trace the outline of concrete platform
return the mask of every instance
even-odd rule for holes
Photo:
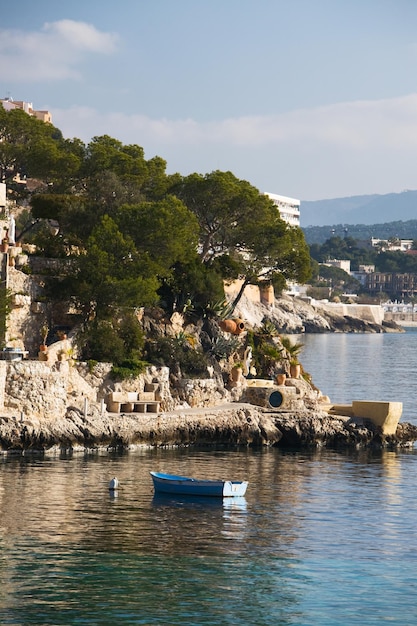
[[[363,417],[371,420],[376,425],[380,427],[383,434],[386,435],[394,435],[402,414],[403,404],[400,402],[376,401],[353,401],[352,404],[354,417]]]
[[[403,406],[402,402],[378,401],[353,401],[351,405],[341,404],[334,404],[323,407],[329,414],[345,416],[352,418],[360,418],[369,420],[381,429],[382,434],[387,435],[395,435],[397,427],[402,414]]]

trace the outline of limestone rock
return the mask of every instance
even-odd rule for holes
[[[300,298],[283,295],[276,298],[273,305],[267,305],[253,302],[244,295],[236,307],[234,314],[243,319],[252,327],[261,326],[264,320],[271,320],[282,333],[293,334],[306,332],[311,333],[336,332],[365,332],[369,333],[392,332],[400,332],[403,330],[397,325],[384,322],[380,324],[371,319],[367,320],[353,315],[344,314],[320,305],[314,307]]]
[[[96,408],[86,415],[76,408],[69,408],[64,416],[53,420],[33,418],[29,419],[6,416],[0,418],[0,446],[3,451],[38,451],[78,449],[125,449],[137,445],[156,446],[223,445],[266,446],[279,446],[285,448],[310,448],[327,447],[332,449],[393,448],[410,446],[417,438],[417,427],[410,424],[400,424],[395,435],[384,436],[370,425],[365,426],[356,424],[347,417],[330,415],[319,411],[280,412],[267,410],[244,403],[232,403],[210,408],[186,409],[160,414],[102,414]]]
[[[285,413],[274,414],[273,419],[275,425],[282,434],[280,445],[284,447],[326,447],[336,449],[355,448],[409,447],[417,438],[417,427],[407,423],[399,424],[395,435],[385,436],[381,434],[378,428],[370,423],[358,424],[350,418],[342,416],[333,416],[321,411],[307,411],[294,414]]]

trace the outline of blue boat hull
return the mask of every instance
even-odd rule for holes
[[[182,476],[167,474],[156,472],[150,472],[152,477],[155,493],[162,493],[175,495],[181,495],[217,497],[222,497],[243,496],[246,492],[248,483],[244,481],[201,480]]]

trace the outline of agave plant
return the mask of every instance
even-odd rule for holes
[[[204,311],[204,317],[214,317],[219,319],[224,320],[231,316],[234,308],[232,303],[228,302],[225,298],[216,302],[207,304]]]
[[[279,336],[279,332],[277,328],[271,320],[265,319],[262,324],[262,325],[258,331],[258,334],[269,337],[277,337]]]
[[[211,338],[211,344],[208,350],[211,355],[218,360],[225,359],[229,358],[232,354],[236,352],[241,345],[239,340],[237,337],[233,337],[227,338],[221,335],[217,336],[218,337]]]

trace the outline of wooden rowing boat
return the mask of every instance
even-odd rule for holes
[[[249,482],[243,481],[217,480],[211,480],[199,479],[151,471],[150,472],[153,482],[155,493],[162,493],[184,495],[225,497],[244,496]]]

